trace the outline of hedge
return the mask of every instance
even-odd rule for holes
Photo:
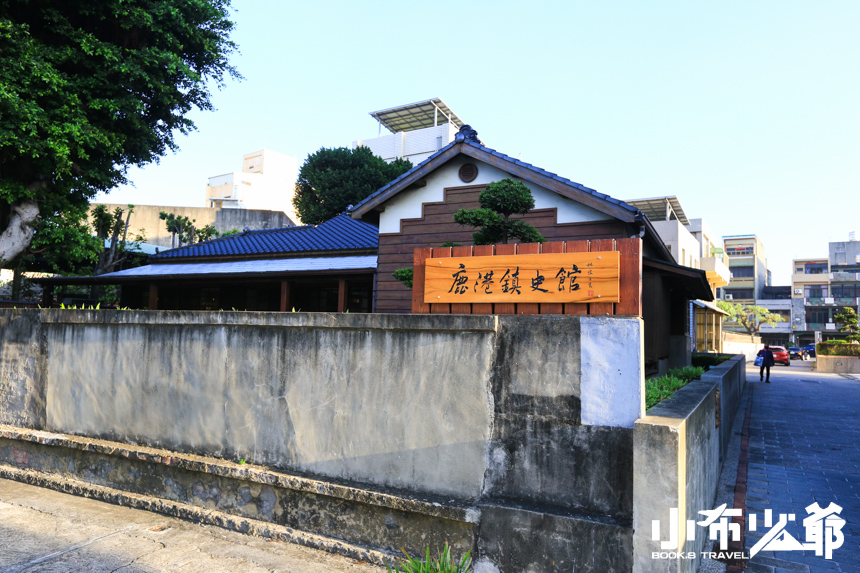
[[[860,344],[842,343],[823,342],[816,345],[816,354],[827,356],[847,356],[860,357]]]

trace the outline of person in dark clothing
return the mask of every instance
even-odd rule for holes
[[[763,349],[758,352],[757,356],[762,357],[762,361],[760,369],[760,381],[763,380],[770,384],[769,376],[770,378],[770,369],[775,363],[773,352],[770,349],[769,345],[765,345]],[[766,380],[765,377],[765,371],[766,373]]]

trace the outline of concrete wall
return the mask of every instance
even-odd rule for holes
[[[280,211],[245,209],[218,209],[203,207],[185,207],[136,205],[129,224],[129,235],[133,235],[143,228],[147,243],[166,248],[171,248],[171,234],[167,232],[165,222],[158,217],[161,211],[187,217],[195,221],[194,226],[198,229],[210,223],[221,233],[236,229],[241,230],[248,225],[252,230],[293,226],[293,223],[286,214]],[[118,206],[127,212],[127,204],[105,204],[111,214]],[[93,203],[91,208],[99,204]]]
[[[751,337],[744,334],[733,333],[723,331],[723,353],[728,354],[741,354],[745,356],[747,361],[751,362],[755,360],[756,353],[763,348],[762,338],[758,336]]]
[[[706,530],[698,527],[694,540],[687,540],[687,520],[702,520],[699,511],[712,509],[735,417],[741,402],[745,381],[745,357],[735,356],[679,390],[668,399],[649,410],[645,417],[637,421],[634,431],[634,482],[633,541],[634,557],[633,572],[638,573],[683,573],[696,571],[701,560],[701,553],[708,543]],[[652,559],[652,552],[696,553],[694,558]],[[670,527],[670,508],[677,508],[679,517],[674,527]],[[659,541],[652,540],[652,523],[659,519]],[[662,547],[660,543],[674,541],[669,549]]]
[[[860,358],[853,356],[830,356],[818,354],[816,360],[816,369],[818,372],[831,373],[851,373],[855,374],[860,373]]]
[[[633,500],[633,425],[644,413],[641,320],[635,318],[555,316],[531,317],[274,313],[87,311],[49,310],[0,311],[2,392],[0,423],[248,462],[291,471],[476,504],[486,514],[480,523],[483,561],[504,571],[541,570],[548,557],[578,569],[596,559],[611,559],[610,570],[630,570]],[[534,535],[561,540],[522,545],[504,532],[509,519],[540,525]],[[560,538],[560,531],[574,532],[620,549],[596,558],[593,545]]]

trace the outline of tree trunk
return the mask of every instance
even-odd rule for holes
[[[28,248],[33,239],[33,230],[32,225],[39,217],[39,206],[35,200],[23,200],[15,202],[11,205],[9,221],[6,229],[0,235],[0,261],[7,263],[11,262]]]

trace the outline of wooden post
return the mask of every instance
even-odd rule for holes
[[[290,285],[288,281],[285,280],[281,281],[280,306],[280,312],[287,312],[289,309],[290,289]]]
[[[148,310],[158,310],[158,286],[155,282],[149,284],[149,297]]]
[[[338,312],[342,313],[346,312],[348,303],[348,287],[346,279],[340,279],[338,283]]]

